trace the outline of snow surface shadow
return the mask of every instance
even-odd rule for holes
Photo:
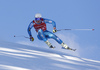
[[[2,43],[4,44],[0,44],[0,70],[6,69],[7,70],[100,70],[100,61],[98,61],[82,58],[70,55],[57,51],[53,49],[49,49],[37,47],[27,46],[18,44],[6,43]]]

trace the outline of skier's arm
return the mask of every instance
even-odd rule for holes
[[[32,37],[31,30],[34,24],[33,21],[29,24],[29,25],[27,30],[30,37],[30,41],[34,41],[34,38]]]
[[[31,35],[32,37],[31,30],[34,24],[33,21],[32,21],[29,25],[27,30],[30,37]]]
[[[52,24],[53,26],[53,33],[57,32],[56,27],[56,23],[52,20],[43,18],[43,21],[46,23]]]
[[[56,23],[52,20],[43,18],[43,21],[46,23],[52,24],[54,29],[56,29]]]

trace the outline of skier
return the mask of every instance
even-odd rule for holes
[[[34,37],[33,39],[31,32],[31,28],[34,27],[35,31],[36,29],[38,39],[41,40],[42,40],[51,48],[56,48],[53,46],[52,45],[48,40],[48,38],[52,38],[58,42],[62,47],[63,48],[67,49],[72,50],[72,49],[68,47],[69,46],[65,44],[61,39],[57,37],[54,33],[57,32],[56,27],[56,23],[53,21],[49,19],[42,18],[42,15],[38,13],[36,14],[35,15],[35,20],[34,20],[29,24],[28,29],[28,33],[30,37],[30,41],[34,41]],[[46,24],[48,23],[53,25],[53,33],[47,30]]]

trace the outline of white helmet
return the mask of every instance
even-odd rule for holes
[[[43,16],[39,13],[37,13],[36,15],[35,13],[35,18],[41,18]]]

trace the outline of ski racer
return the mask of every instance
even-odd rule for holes
[[[31,33],[31,30],[33,26],[35,30],[36,30],[38,39],[44,41],[50,48],[54,48],[54,46],[47,40],[50,38],[51,38],[57,41],[62,47],[63,48],[71,50],[72,49],[67,46],[69,45],[67,45],[58,37],[54,34],[56,31],[57,33],[56,27],[56,23],[52,20],[44,18],[42,18],[42,15],[38,13],[36,14],[35,15],[35,20],[32,21],[29,25],[27,31],[28,29],[29,38],[30,36],[30,41],[34,41],[34,39]],[[49,31],[47,29],[46,25],[47,23],[52,24],[53,28],[53,33]]]

